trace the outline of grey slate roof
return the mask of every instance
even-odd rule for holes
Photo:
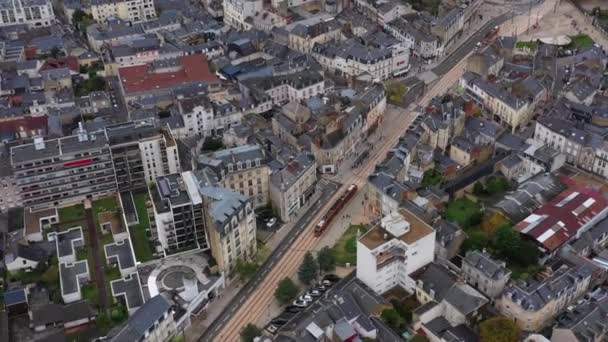
[[[299,154],[290,162],[282,169],[272,173],[270,180],[274,186],[280,189],[289,189],[308,169],[314,165],[315,160],[313,155],[307,154]]]
[[[238,214],[245,206],[249,199],[245,196],[239,193],[226,188],[218,187],[199,186],[200,193],[210,201],[210,206],[209,211],[218,232],[223,236],[230,225],[231,218]]]
[[[83,233],[81,227],[70,228],[70,229],[66,231],[57,233],[55,238],[59,258],[62,257],[75,254],[75,247],[80,247],[84,245]]]
[[[105,245],[104,249],[107,259],[118,264],[121,269],[125,269],[130,268],[135,266],[135,262],[129,239],[124,239],[126,240]]]
[[[478,250],[473,250],[475,251],[468,252],[463,260],[463,262],[467,263],[472,267],[482,272],[487,277],[496,280],[503,278],[507,273],[511,273],[505,266],[504,262],[493,259],[489,254]]]
[[[71,294],[80,291],[81,285],[79,279],[80,278],[86,275],[88,277],[89,272],[88,267],[87,260],[82,260],[69,265],[61,262],[59,271],[62,294]]]
[[[51,303],[38,307],[32,310],[32,322],[34,326],[39,326],[54,323],[66,323],[80,320],[86,318],[91,318],[96,316],[96,312],[92,306],[86,301],[78,302],[66,305],[62,305]]]
[[[118,279],[111,282],[111,286],[112,294],[116,297],[123,297],[127,307],[129,310],[134,309],[140,307],[144,304],[144,299],[142,291],[138,274],[134,272],[127,277],[123,279]]]
[[[168,299],[161,295],[157,295],[149,300],[132,315],[124,326],[120,330],[111,332],[110,335],[110,341],[117,342],[126,342],[139,341],[154,324],[171,308],[171,304]]]

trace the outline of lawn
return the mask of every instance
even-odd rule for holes
[[[336,264],[342,266],[348,263],[352,266],[356,264],[357,231],[360,230],[361,234],[365,233],[367,231],[367,227],[363,225],[351,225],[335,244],[333,248],[334,248],[336,259]]]
[[[587,48],[592,47],[595,42],[594,42],[592,38],[585,34],[579,34],[575,36],[570,36],[571,40],[572,40],[571,44],[568,45],[569,48],[576,48],[578,49],[583,48]]]
[[[77,204],[75,205],[58,209],[59,221],[62,223],[66,223],[74,221],[84,220],[85,216],[84,205],[82,204]]]
[[[91,282],[81,288],[82,295],[83,299],[85,299],[96,306],[99,306],[99,303],[98,290],[94,282]]]
[[[537,48],[538,44],[536,41],[518,41],[516,44],[516,48],[521,49],[527,49],[534,50]]]
[[[466,229],[476,225],[480,223],[482,216],[481,208],[478,204],[466,198],[462,198],[449,201],[446,209],[445,216],[448,221],[454,222],[459,224],[461,228]]]
[[[130,227],[129,228],[135,254],[138,261],[145,262],[153,259],[152,250],[147,236],[146,229],[149,228],[149,220],[146,205],[146,201],[148,197],[147,193],[141,193],[137,194],[134,194],[134,201],[137,212],[139,223]]]

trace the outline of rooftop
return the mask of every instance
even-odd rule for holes
[[[144,299],[142,291],[138,274],[135,272],[124,278],[118,279],[111,281],[111,289],[113,297],[122,297],[129,311],[141,307],[144,303]]]
[[[61,290],[63,295],[66,295],[74,293],[79,292],[82,285],[80,279],[89,277],[89,272],[87,260],[82,260],[76,262],[72,264],[61,263],[59,268]]]
[[[155,323],[167,313],[168,313],[171,307],[171,302],[162,295],[157,295],[149,300],[132,315],[123,327],[118,330],[114,330],[110,332],[110,339],[115,342],[127,342],[138,341],[143,338],[149,329],[153,327]]]
[[[433,233],[434,231],[430,226],[408,210],[404,208],[400,208],[399,213],[408,224],[409,222],[409,230],[400,236],[398,237],[393,235],[379,224],[371,229],[359,238],[359,241],[369,249],[372,250],[380,246],[393,239],[398,239],[409,245],[416,243],[419,240]]]

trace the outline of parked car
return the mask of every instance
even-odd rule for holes
[[[288,320],[298,314],[296,313],[288,312],[284,312],[275,318],[278,318]]]
[[[340,280],[341,280],[341,278],[334,274],[328,274],[323,277],[323,280],[328,280],[332,282],[336,282]]]
[[[305,308],[311,303],[307,301],[298,300],[296,300],[291,304],[298,307]]]
[[[322,293],[318,290],[313,289],[306,292],[306,295],[312,297],[318,297],[322,295]]]
[[[269,333],[274,334],[278,329],[277,327],[271,324],[269,324],[266,328],[266,329]]]
[[[302,311],[302,307],[300,307],[293,305],[289,305],[285,310],[285,312],[292,313],[300,313],[298,312]]]
[[[273,217],[274,218],[270,218],[266,224],[268,228],[272,228],[277,222],[277,218]]]
[[[304,301],[312,302],[313,298],[311,296],[307,295],[303,295],[299,297],[299,300]]]
[[[323,293],[327,291],[328,287],[320,283],[320,284],[317,285],[314,289],[319,291]]]
[[[271,323],[273,325],[279,326],[279,327],[284,325],[288,322],[287,321],[286,319],[276,318],[272,320]]]
[[[328,280],[322,280],[321,284],[328,287],[332,286],[332,282]]]

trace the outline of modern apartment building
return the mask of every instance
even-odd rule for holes
[[[252,199],[255,208],[266,206],[269,202],[269,186],[270,168],[267,164],[267,157],[262,147],[257,145],[245,145],[229,149],[218,151],[199,159],[199,164],[203,166],[207,166],[214,170],[219,177],[223,186],[236,191]]]
[[[272,173],[270,177],[270,198],[273,204],[273,207],[278,208],[279,216],[283,222],[287,222],[294,218],[300,208],[306,204],[314,192],[317,179],[316,163],[314,157],[309,154],[301,154],[289,161],[285,167]]]
[[[33,142],[11,147],[10,162],[17,188],[21,194],[23,205],[35,210],[49,208],[78,202],[87,197],[101,197],[116,190],[116,181],[109,144],[104,132],[88,133],[81,126],[77,134],[56,139],[45,139],[41,137],[34,138]]]
[[[247,262],[253,259],[257,250],[255,215],[253,209],[252,200],[232,190],[218,187],[206,186],[199,182],[199,189],[205,203],[207,210],[209,244],[211,249],[211,253],[216,261],[220,270],[227,276],[234,270],[238,259]]]
[[[204,203],[198,189],[197,181],[192,172],[185,172],[181,174],[175,173],[157,177],[155,185],[149,187],[149,193],[152,200],[154,219],[151,223],[151,229],[153,236],[160,242],[165,254],[172,254],[194,249],[201,249],[205,250],[209,248],[206,230]]]
[[[413,272],[432,262],[434,257],[435,231],[426,223],[406,209],[402,208],[382,218],[381,223],[362,235],[357,242],[357,277],[377,293],[381,294],[394,287],[399,286],[413,293],[415,282],[408,276]]]
[[[160,127],[150,120],[142,120],[123,123],[106,127],[106,135],[109,143],[116,176],[117,187],[121,191],[145,188],[150,183],[155,181],[156,177],[180,172],[180,167],[176,142],[169,127]]]
[[[19,25],[26,24],[29,28],[49,26],[53,24],[55,18],[52,1],[48,0],[0,0],[0,27],[4,26]]]
[[[101,23],[106,21],[109,18],[117,18],[134,23],[153,19],[157,16],[153,0],[93,0],[90,5],[91,14],[94,20]]]
[[[584,266],[574,268],[564,265],[552,275],[543,281],[530,280],[513,282],[509,284],[496,304],[497,308],[502,315],[513,319],[523,331],[538,331],[552,322],[555,316],[579,297],[583,295],[588,288],[591,280],[592,271]]]

